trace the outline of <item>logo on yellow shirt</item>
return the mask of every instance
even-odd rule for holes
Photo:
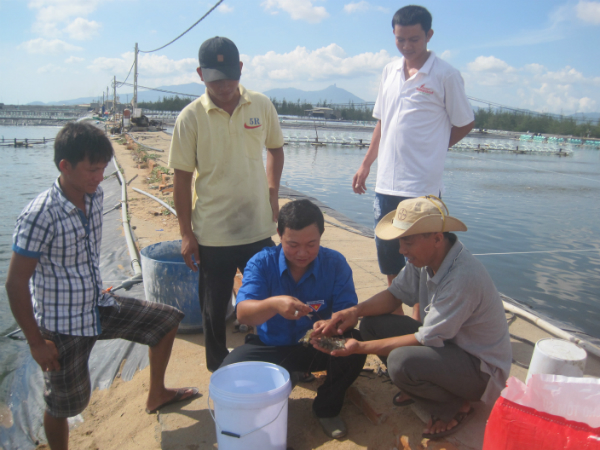
[[[250,118],[249,120],[249,124],[247,123],[243,124],[246,129],[254,129],[259,127],[262,125],[259,118]]]

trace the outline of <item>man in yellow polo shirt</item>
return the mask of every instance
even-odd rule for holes
[[[204,42],[199,49],[200,67],[196,70],[206,87],[205,94],[187,106],[178,117],[173,133],[168,164],[174,171],[174,199],[182,240],[182,254],[187,265],[193,270],[200,270],[200,287],[199,294],[203,320],[207,368],[211,371],[218,369],[227,354],[225,320],[237,268],[243,271],[248,260],[264,247],[275,245],[270,237],[276,233],[275,223],[278,215],[278,191],[284,161],[283,138],[275,108],[267,97],[259,93],[247,90],[239,84],[242,66],[237,48],[231,40],[223,37],[214,37]],[[263,164],[262,151],[267,148],[266,172]],[[197,172],[194,189],[196,196],[192,195],[193,170]]]

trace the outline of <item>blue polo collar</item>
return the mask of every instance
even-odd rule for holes
[[[298,283],[299,284],[305,279],[312,275],[319,269],[320,265],[320,251],[319,253],[313,262],[310,263],[306,271],[301,278]],[[279,274],[281,278],[286,270],[289,274],[289,269],[282,246],[279,243],[279,258],[278,262],[279,266]]]

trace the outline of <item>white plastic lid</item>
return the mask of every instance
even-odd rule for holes
[[[585,360],[587,356],[586,351],[575,344],[566,340],[551,338],[539,340],[536,345],[538,349],[548,356],[555,359],[567,361],[576,361]]]

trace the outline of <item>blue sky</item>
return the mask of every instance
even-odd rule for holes
[[[394,44],[391,21],[394,11],[408,3],[381,0],[226,0],[212,14],[177,42],[158,52],[140,55],[139,85],[152,87],[197,82],[197,50],[204,39],[217,35],[226,36],[238,44],[244,63],[241,83],[253,90],[292,87],[307,90],[320,90],[334,83],[368,101],[375,100],[381,72],[385,64],[400,56]],[[555,113],[600,112],[600,1],[572,0],[427,0],[419,3],[432,11],[434,35],[428,47],[461,71],[468,95],[511,106]],[[35,101],[55,101],[102,94],[115,75],[120,82],[125,79],[133,61],[133,48],[137,41],[141,50],[152,50],[170,41],[199,19],[218,0],[0,0],[0,103],[23,104]]]

